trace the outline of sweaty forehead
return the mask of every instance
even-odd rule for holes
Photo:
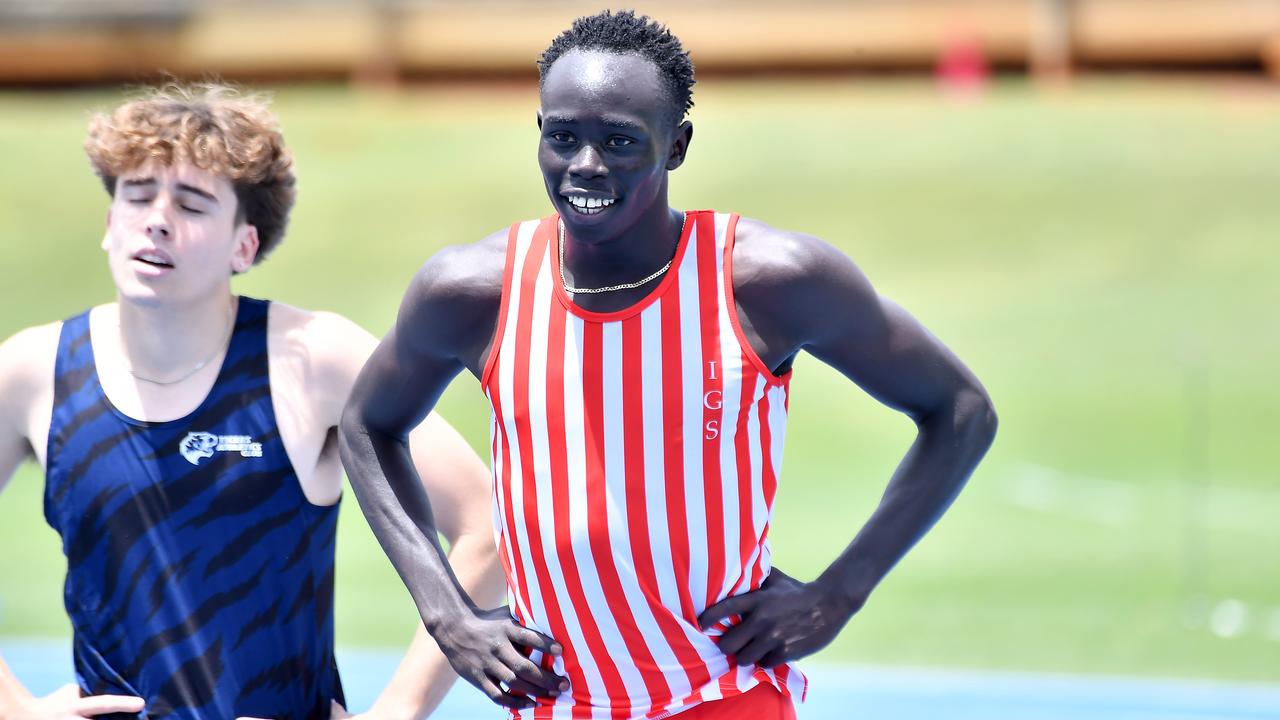
[[[589,105],[601,109],[663,112],[671,102],[661,81],[658,68],[651,60],[634,53],[620,54],[606,51],[574,49],[557,59],[549,69],[543,81],[541,95],[544,112],[563,106]]]

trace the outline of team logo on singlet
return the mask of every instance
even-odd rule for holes
[[[201,460],[212,457],[217,452],[237,452],[243,457],[262,457],[262,447],[260,443],[253,442],[252,437],[243,435],[218,435],[206,432],[190,432],[181,441],[179,449],[183,457],[193,465],[199,465]]]

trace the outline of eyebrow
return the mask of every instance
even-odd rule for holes
[[[192,193],[216,204],[218,200],[216,196],[209,192],[200,188],[184,183],[178,183],[177,188],[181,191]]]
[[[176,186],[179,191],[190,193],[196,195],[216,204],[218,200],[214,194],[195,186],[185,183],[178,183]],[[143,187],[155,187],[158,183],[156,179],[148,177],[149,178],[138,178],[125,180],[123,184],[126,188]]]
[[[639,124],[629,121],[606,117],[599,119],[601,123],[608,127],[619,129],[638,131],[643,129]],[[576,118],[568,116],[551,115],[544,117],[544,123],[549,124],[574,124],[580,121]]]

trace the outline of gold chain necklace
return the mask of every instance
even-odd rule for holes
[[[674,255],[659,269],[645,278],[634,282],[596,288],[580,288],[569,285],[565,274],[564,263],[565,227],[562,219],[558,222],[559,242],[559,257],[560,275],[564,291],[571,294],[595,294],[636,288],[646,284],[659,277],[669,270],[674,260]],[[682,219],[681,232],[676,246],[683,237],[687,218],[686,213]]]
[[[160,386],[174,385],[188,379],[203,368],[227,347],[235,326],[234,299],[227,330],[223,339],[219,344],[215,345],[212,352],[188,371],[176,379],[168,380],[159,380],[139,374],[130,364],[126,369],[136,379],[148,383]]]

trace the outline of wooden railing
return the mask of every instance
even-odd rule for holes
[[[535,57],[575,16],[598,9],[599,2],[406,2],[224,2],[179,0],[0,0],[0,83],[113,81],[149,78],[162,69],[181,77],[215,73],[232,78],[292,78],[325,77],[389,80],[420,76],[493,76],[533,74]],[[929,69],[944,49],[955,42],[976,43],[992,65],[1060,74],[1073,68],[1135,64],[1150,66],[1267,68],[1280,78],[1280,0],[798,0],[791,2],[756,2],[655,0],[641,4],[644,10],[672,27],[690,48],[700,73],[721,73],[790,70]]]

